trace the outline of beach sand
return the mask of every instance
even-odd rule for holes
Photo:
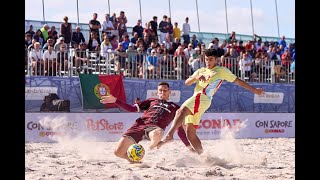
[[[158,149],[148,150],[149,141],[144,140],[140,142],[146,149],[146,153],[142,164],[131,164],[125,160],[116,157],[113,152],[118,142],[101,142],[87,141],[80,138],[62,139],[55,143],[36,143],[26,142],[25,147],[25,179],[30,180],[47,179],[82,180],[111,179],[134,180],[144,179],[173,180],[183,179],[188,180],[215,179],[219,180],[238,179],[245,180],[282,179],[295,179],[295,138],[274,138],[252,139],[238,139],[228,138],[213,140],[202,140],[203,147],[205,151],[201,156],[191,153],[187,149],[179,139]]]

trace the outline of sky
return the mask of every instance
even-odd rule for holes
[[[169,3],[170,2],[172,22],[178,22],[178,25],[181,29],[186,17],[189,17],[189,23],[191,27],[191,31],[198,32],[198,31],[216,33],[227,33],[227,27],[230,34],[232,30],[239,34],[252,35],[253,33],[264,36],[278,37],[277,13],[278,11],[279,35],[289,38],[295,38],[295,0],[113,0],[109,0],[111,15],[115,12],[118,16],[120,11],[124,11],[128,20],[127,26],[132,27],[136,25],[137,20],[141,18],[144,26],[145,22],[152,20],[153,15],[158,17],[158,24],[162,19],[162,15],[170,16]],[[68,16],[70,22],[78,23],[77,8],[77,0],[25,0],[25,20],[41,20],[62,22],[64,16]],[[109,12],[108,0],[78,0],[79,20],[80,23],[88,23],[92,18],[93,13],[98,13],[98,19],[101,24],[104,20],[104,15]],[[200,28],[198,25],[197,9],[198,4],[198,11]],[[141,9],[142,19],[140,16],[140,10],[139,1],[141,2]],[[43,8],[42,1],[44,1],[44,17],[43,14]],[[252,17],[251,14],[251,8],[250,1],[252,2]],[[227,8],[227,14],[225,10],[225,1]],[[252,18],[253,16],[253,27],[252,24]],[[228,18],[228,23],[225,22]]]

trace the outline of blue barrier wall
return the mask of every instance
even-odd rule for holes
[[[213,98],[211,106],[206,112],[219,112],[221,113],[236,112],[248,113],[253,112],[264,112],[295,113],[295,84],[284,84],[254,83],[250,84],[256,87],[262,88],[267,92],[280,92],[284,93],[283,103],[279,104],[263,103],[254,103],[253,99],[255,94],[243,88],[231,83],[225,81],[216,93]],[[102,110],[82,110],[82,97],[80,87],[80,82],[78,77],[42,77],[37,76],[33,77],[26,77],[26,87],[58,87],[58,94],[61,99],[69,99],[71,102],[71,112],[121,112],[123,111],[117,108]],[[157,85],[161,80],[146,80],[124,79],[124,85],[128,104],[129,103],[133,103],[135,98],[138,97],[142,100],[146,99],[147,90],[153,89],[151,90],[157,89]],[[194,85],[190,86],[184,85],[184,81],[172,80],[165,80],[169,83],[172,90],[181,90],[181,95],[179,105],[180,105],[193,94]],[[25,100],[25,112],[38,112],[43,101],[39,100]]]

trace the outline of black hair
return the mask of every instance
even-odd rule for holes
[[[218,57],[218,53],[216,49],[210,49],[212,48],[208,49],[205,51],[205,54],[207,57],[210,56]]]
[[[166,82],[161,82],[157,85],[159,86],[162,85],[166,85],[169,89],[170,88],[169,84]]]

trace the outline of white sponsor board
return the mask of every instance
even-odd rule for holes
[[[25,100],[43,100],[45,95],[46,96],[50,94],[48,93],[56,93],[57,95],[58,89],[57,87],[25,87]]]
[[[265,92],[265,94],[260,95],[256,95],[255,93],[254,98],[254,103],[268,103],[281,104],[283,101],[284,94],[281,92]]]
[[[70,139],[80,137],[84,137],[88,140],[99,141],[118,141],[126,131],[134,123],[136,119],[142,115],[141,113],[26,113],[25,126],[25,141],[30,142],[56,142],[57,137],[61,139],[66,138]],[[283,137],[295,137],[295,113],[205,113],[202,117],[196,133],[200,139],[218,139],[223,138],[221,135],[225,127],[233,132],[235,138],[260,138]],[[174,138],[179,139],[176,133]],[[166,133],[171,125],[171,124],[166,129]],[[52,124],[49,126],[46,124]]]
[[[181,92],[180,90],[171,90],[170,98],[169,101],[177,103],[180,102]],[[147,98],[159,98],[157,94],[157,90],[147,90]]]

